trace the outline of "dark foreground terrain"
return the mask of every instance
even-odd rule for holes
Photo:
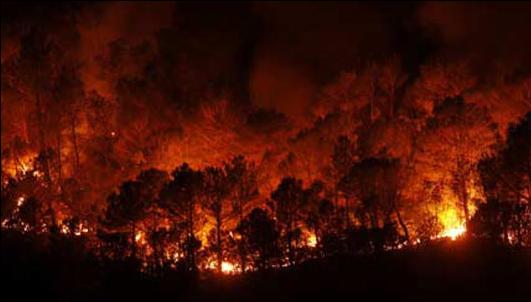
[[[68,240],[58,240],[54,243],[37,241],[14,234],[3,232],[1,249],[2,259],[2,283],[1,293],[3,301],[310,301],[317,299],[331,301],[347,300],[354,301],[531,301],[531,251],[527,249],[507,249],[463,240],[454,242],[444,241],[421,247],[369,256],[338,256],[325,259],[310,261],[289,269],[236,276],[218,276],[202,274],[196,277],[186,276],[181,273],[167,273],[163,278],[155,279],[146,277],[124,264],[101,264],[78,248],[79,242]]]

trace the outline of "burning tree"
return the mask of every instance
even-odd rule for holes
[[[495,127],[491,122],[486,111],[472,104],[465,103],[462,98],[448,100],[436,108],[434,116],[428,120],[426,129],[422,135],[417,156],[417,167],[424,169],[424,175],[452,189],[458,200],[462,211],[464,220],[468,221],[471,217],[470,202],[470,192],[476,172],[477,163],[485,155],[491,153],[498,139]]]

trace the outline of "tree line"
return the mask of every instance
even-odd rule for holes
[[[220,272],[225,261],[241,271],[275,268],[296,264],[307,259],[345,253],[356,254],[377,253],[428,240],[437,235],[437,217],[420,216],[418,222],[407,221],[402,217],[408,212],[408,201],[402,196],[408,171],[400,159],[381,157],[359,158],[353,143],[348,137],[340,136],[336,141],[331,161],[337,179],[333,183],[317,180],[305,185],[302,180],[291,176],[284,177],[265,199],[261,192],[257,166],[243,156],[236,156],[219,166],[207,166],[197,170],[185,163],[168,172],[152,168],[140,172],[134,179],[124,182],[107,198],[104,213],[96,225],[89,225],[96,240],[92,246],[100,256],[117,261],[131,259],[141,262],[145,270],[157,275],[168,268],[177,268],[192,272],[208,264]],[[508,130],[507,142],[494,153],[483,157],[477,165],[486,201],[479,203],[475,214],[468,216],[467,205],[461,203],[469,237],[510,246],[530,246],[531,214],[529,203],[530,181],[530,142],[531,112]],[[53,234],[81,234],[88,231],[88,223],[75,214],[62,218],[62,224],[57,223],[59,210],[46,203],[47,181],[40,173],[41,161],[37,158],[34,170],[2,183],[2,227],[11,227],[28,232],[49,232]],[[454,174],[453,184],[457,195],[460,191],[462,174]],[[466,173],[464,162],[460,162],[460,173]]]

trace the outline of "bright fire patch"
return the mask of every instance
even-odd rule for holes
[[[312,247],[312,248],[316,247],[317,243],[317,239],[315,235],[316,234],[312,234],[307,238],[307,242],[306,243],[308,247]]]
[[[221,272],[224,274],[232,274],[237,273],[237,270],[234,264],[231,263],[226,261],[222,261],[221,266]],[[212,270],[216,270],[217,266],[217,261],[213,260],[209,262],[207,267]]]
[[[438,217],[443,229],[437,236],[439,238],[450,238],[453,240],[462,235],[466,232],[465,222],[459,217],[458,212],[455,208],[449,208],[444,211],[440,213]]]
[[[235,267],[232,263],[223,261],[221,267],[221,269],[222,273],[229,274],[231,274],[235,272]]]
[[[464,226],[460,226],[458,227],[446,230],[443,231],[440,235],[440,237],[447,237],[452,239],[453,240],[462,235],[466,232],[466,228]]]

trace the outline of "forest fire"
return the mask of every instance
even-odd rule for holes
[[[531,247],[531,45],[523,41],[531,27],[531,8],[522,4],[477,6],[471,3],[412,3],[405,5],[350,3],[249,3],[213,4],[112,2],[108,3],[2,4],[1,173],[1,230],[13,251],[5,261],[25,259],[26,252],[45,257],[65,256],[59,263],[42,265],[42,271],[58,266],[92,265],[90,286],[102,286],[140,274],[138,280],[185,284],[184,280],[218,278],[224,282],[255,275],[298,273],[298,269],[332,263],[358,263],[363,271],[365,261],[379,261],[389,254],[423,253],[431,248],[484,245],[500,250],[524,250]],[[74,278],[60,275],[50,288]],[[55,276],[70,270],[60,268]]]

